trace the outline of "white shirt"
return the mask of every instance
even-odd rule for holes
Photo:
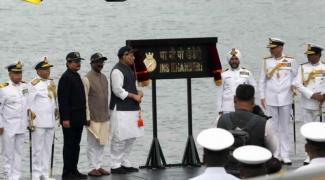
[[[316,168],[320,166],[325,166],[325,158],[315,158],[311,160],[309,164],[301,167],[296,170],[297,171],[301,172],[302,171],[306,171],[306,172],[310,170],[311,169]]]
[[[9,81],[8,80],[9,85],[0,89],[0,127],[3,127],[8,134],[8,135],[21,134],[26,132],[27,128],[27,107],[28,109],[27,103],[28,91],[27,84],[23,83],[14,84],[13,82]]]
[[[282,56],[281,58],[275,59],[274,57],[270,57],[264,58],[263,65],[261,71],[259,86],[260,90],[260,98],[265,99],[266,105],[273,106],[283,106],[287,105],[292,104],[293,98],[293,94],[291,90],[291,87],[293,80],[297,73],[296,62],[292,57],[286,56]],[[283,66],[277,68],[275,67],[281,65]]]
[[[30,109],[35,113],[36,117],[33,122],[33,125],[36,127],[47,128],[51,128],[55,127],[55,110],[57,107],[56,92],[56,88],[54,83],[53,80],[49,80],[40,78],[41,77],[35,77],[28,85],[29,91],[28,102]],[[53,87],[54,93],[53,92],[49,90],[49,86]],[[37,83],[33,85],[33,82],[37,82]]]
[[[128,92],[123,88],[124,77],[122,72],[120,70],[116,69],[114,69],[111,74],[111,78],[112,88],[113,93],[118,97],[123,100],[128,96]]]
[[[318,62],[317,64],[305,63],[300,65],[299,70],[298,68],[298,73],[293,83],[293,84],[302,95],[301,98],[301,104],[303,104],[302,108],[308,109],[311,110],[318,110],[319,108],[319,102],[313,99],[311,99],[311,97],[314,93],[319,92],[325,93],[325,64],[322,62]],[[314,73],[318,71],[320,73]]]
[[[234,106],[234,97],[236,92],[236,88],[241,84],[249,84],[255,87],[256,89],[256,82],[251,72],[244,68],[240,67],[236,69],[231,69],[224,71],[221,75],[222,79],[222,83],[220,87],[219,85],[218,91],[217,102],[218,106],[217,108],[218,112],[224,112],[235,111]]]
[[[212,179],[221,180],[236,180],[240,179],[232,175],[227,173],[223,167],[207,167],[204,173],[196,177],[189,179],[192,180],[214,180]]]

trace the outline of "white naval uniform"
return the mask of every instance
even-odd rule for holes
[[[50,163],[51,155],[51,151],[52,143],[54,138],[55,124],[55,110],[57,107],[56,98],[52,91],[48,91],[48,86],[53,86],[54,90],[56,90],[53,80],[45,79],[39,77],[35,77],[29,84],[29,92],[28,103],[31,111],[35,113],[36,117],[33,122],[35,130],[32,134],[32,168],[33,180],[38,180],[42,178],[49,178]],[[34,84],[33,82],[38,82]]]
[[[196,177],[189,179],[190,180],[210,180],[214,179],[219,180],[238,180],[240,179],[232,175],[227,173],[224,168],[225,167],[207,167],[204,173]]]
[[[236,68],[238,69],[228,69],[221,74],[222,82],[221,86],[218,89],[218,96],[217,103],[218,101],[218,106],[217,108],[218,112],[228,113],[229,112],[235,111],[234,102],[234,97],[236,93],[236,88],[241,84],[249,84],[255,87],[256,89],[256,82],[254,78],[252,73],[247,69],[240,67]]]
[[[115,105],[114,109],[111,113],[111,137],[112,135],[111,144],[111,168],[115,169],[123,166],[127,167],[131,167],[131,164],[128,158],[129,153],[131,152],[132,146],[135,141],[137,137],[143,136],[144,132],[144,127],[138,127],[138,123],[137,123],[139,111],[117,111]],[[128,97],[128,93],[123,87],[123,81],[124,77],[122,72],[118,69],[114,69],[111,74],[111,81],[112,91],[115,95],[123,100]]]
[[[4,170],[4,179],[9,180],[18,180],[21,176],[21,164],[23,152],[23,147],[26,133],[27,129],[27,103],[28,91],[27,84],[23,83],[15,84],[11,81],[8,81],[9,85],[0,89],[0,125],[5,129],[1,137],[2,141],[2,150]]]
[[[317,101],[311,98],[312,95],[317,92],[321,92],[323,95],[325,92],[325,64],[320,61],[316,64],[306,63],[300,65],[298,69],[298,73],[293,83],[293,84],[301,94],[301,101],[303,113],[303,120],[306,124],[308,122],[319,121],[320,109],[320,103]],[[314,73],[317,72],[319,73]]]
[[[287,56],[282,56],[281,58],[275,59],[274,57],[270,57],[264,58],[264,60],[261,72],[259,85],[260,91],[260,98],[265,99],[266,107],[266,112],[268,116],[272,116],[271,120],[273,129],[277,137],[279,143],[277,150],[274,155],[279,158],[289,158],[289,124],[291,109],[291,105],[293,102],[293,94],[291,88],[292,83],[297,73],[296,62],[294,58]],[[277,68],[275,67],[281,65],[283,66]]]
[[[217,109],[219,113],[220,112],[226,113],[234,111],[234,97],[236,92],[236,88],[241,84],[249,84],[255,87],[256,89],[256,82],[251,72],[244,68],[240,67],[236,69],[228,69],[221,74],[222,79],[222,83],[218,89],[218,94],[217,99],[218,105]]]
[[[315,158],[311,160],[309,164],[301,167],[295,170],[298,172],[307,172],[312,169],[315,168],[322,166],[324,167],[325,165],[325,158]]]

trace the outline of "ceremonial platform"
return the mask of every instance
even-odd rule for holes
[[[167,167],[164,169],[142,169],[137,173],[131,173],[123,175],[120,175],[112,174],[108,176],[96,177],[90,177],[89,175],[88,179],[93,180],[187,180],[196,176],[204,172],[205,167],[204,166],[198,167],[180,167],[174,166],[176,167]],[[293,162],[293,165],[289,166],[283,166],[283,171],[286,172],[293,170],[301,166],[303,161],[303,160],[302,156],[301,158],[292,158]],[[57,174],[54,178],[57,180],[61,180],[61,176]],[[27,180],[29,178],[27,178],[23,180]]]

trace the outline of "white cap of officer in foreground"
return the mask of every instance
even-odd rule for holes
[[[236,149],[233,153],[233,157],[240,162],[240,177],[243,179],[255,177],[265,175],[267,174],[267,170],[265,164],[266,162],[272,158],[272,153],[267,149],[259,146],[251,145],[245,145],[247,146],[242,146]]]
[[[306,139],[305,150],[309,156],[311,161],[309,165],[304,166],[297,169],[297,171],[307,171],[312,169],[316,167],[323,166],[325,167],[325,123],[319,122],[309,122],[311,123],[307,123],[301,127],[300,131],[302,135]]]
[[[204,173],[190,180],[209,180],[213,179],[232,180],[237,180],[238,178],[226,172],[224,167],[229,157],[229,147],[233,145],[234,141],[234,138],[232,134],[226,130],[218,128],[212,128],[201,131],[197,138],[197,142],[203,147],[203,161],[207,167]]]

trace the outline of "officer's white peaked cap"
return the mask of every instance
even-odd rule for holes
[[[251,145],[245,145],[247,146],[242,146],[236,149],[235,150],[233,153],[233,157],[239,161],[239,162],[250,165],[255,165],[264,163],[270,159],[271,159],[272,155],[272,153],[267,149],[259,146]]]
[[[220,128],[209,128],[211,129],[207,129],[200,132],[197,138],[197,140],[198,144],[199,144],[205,148],[214,151],[220,151],[225,149],[231,146],[234,142],[234,138],[232,134],[228,131]]]
[[[304,137],[309,140],[316,142],[325,142],[325,123],[319,122],[310,122],[305,124],[301,127],[300,131],[303,137]]]

